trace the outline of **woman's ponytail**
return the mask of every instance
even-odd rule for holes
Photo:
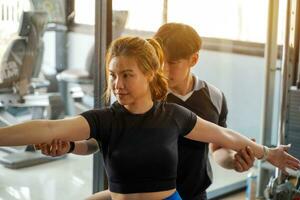
[[[162,49],[159,43],[154,39],[147,39],[147,40],[151,45],[154,49],[158,59],[159,63],[159,65],[155,71],[154,76],[153,74],[153,79],[150,83],[150,88],[152,96],[153,99],[158,100],[164,100],[166,97],[168,89],[168,86],[167,79],[163,72],[163,67],[164,57]]]

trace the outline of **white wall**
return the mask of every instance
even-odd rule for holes
[[[88,53],[91,47],[94,43],[94,35],[90,35],[77,33],[69,33],[67,38],[68,40],[67,46],[68,50],[67,52],[68,58],[67,62],[68,64],[68,68],[80,68],[84,69],[87,56]]]
[[[226,97],[229,110],[228,119],[228,127],[232,128],[241,132],[247,136],[255,139],[259,141],[262,122],[263,101],[265,78],[264,62],[265,62],[263,57],[251,56],[221,52],[202,50],[201,49],[199,63],[193,68],[193,72],[200,78],[207,81],[221,89],[224,93]],[[278,109],[274,111],[273,136],[272,141],[276,143],[276,138]],[[278,81],[279,71],[277,74],[277,89],[278,87]],[[278,105],[278,99],[275,99],[275,105]]]

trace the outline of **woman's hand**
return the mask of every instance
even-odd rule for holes
[[[284,172],[282,173],[289,174],[286,172],[286,168],[289,168],[295,170],[299,170],[300,168],[300,161],[296,158],[289,154],[287,152],[290,147],[290,145],[281,145],[275,148],[270,148],[269,151],[267,158],[267,161],[271,163],[273,165],[277,167],[281,170]]]
[[[42,143],[42,144],[35,145],[35,147],[37,150],[41,150],[42,154],[49,156],[55,157],[65,155],[63,154],[67,154],[70,148],[70,143],[67,141],[63,141],[58,139],[54,139],[51,144]]]

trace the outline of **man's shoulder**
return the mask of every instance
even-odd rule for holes
[[[198,79],[198,82],[202,82],[197,84],[199,85],[203,85],[205,86],[200,89],[205,90],[208,95],[210,100],[214,106],[215,106],[219,113],[220,113],[223,105],[223,99],[225,98],[223,92],[219,88],[212,84],[206,81]]]
[[[204,88],[217,92],[218,92],[222,94],[222,90],[216,86],[211,83],[207,81],[203,80],[197,78],[196,81],[195,86],[195,90],[205,89]]]

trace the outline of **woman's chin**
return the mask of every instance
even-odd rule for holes
[[[124,105],[122,106],[127,105],[129,104],[129,101],[125,99],[119,98],[117,100],[119,104]]]

